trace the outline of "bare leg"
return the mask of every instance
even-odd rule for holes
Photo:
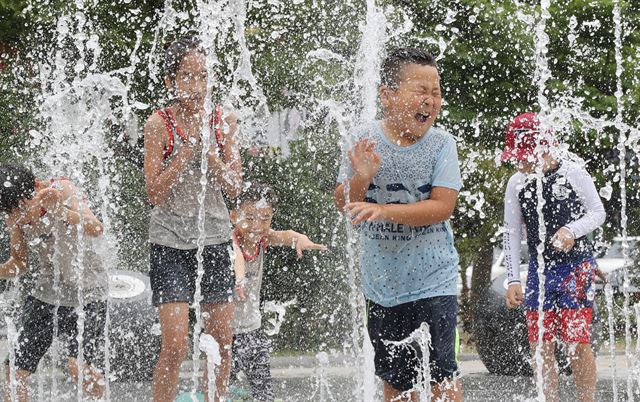
[[[231,322],[233,318],[233,303],[217,303],[215,304],[203,304],[204,329],[204,333],[211,335],[219,345],[221,358],[221,364],[217,369],[215,374],[216,388],[216,402],[224,400],[223,396],[226,396],[231,367],[231,345],[233,337]],[[208,390],[208,374],[205,368],[204,379],[205,400],[207,400]]]
[[[405,392],[400,391],[396,389],[386,382],[383,382],[384,386],[383,390],[384,398],[384,402],[417,402],[417,396],[415,391]]]
[[[105,384],[103,375],[95,368],[87,364],[83,364],[83,389],[84,395],[93,400],[100,400],[104,398],[105,394]],[[68,360],[68,370],[74,382],[78,383],[79,378],[78,373],[78,366],[76,358],[70,357]]]
[[[16,390],[17,402],[27,402],[29,397],[27,383],[28,379],[31,374],[30,372],[22,369],[17,369],[15,377],[16,381]],[[5,365],[6,380],[5,387],[4,402],[11,402],[11,391],[9,365]]]
[[[575,353],[569,353],[569,357],[573,373],[578,395],[579,402],[594,402],[595,398],[596,384],[596,364],[594,355],[590,343],[581,343],[569,345],[568,349],[571,351],[575,350]]]
[[[446,380],[440,384],[436,384],[431,387],[432,397],[433,402],[441,401],[446,402],[462,402],[462,390],[460,381],[456,379],[457,380]]]
[[[161,349],[158,361],[154,370],[152,391],[154,402],[173,402],[176,398],[179,376],[179,369],[188,352],[188,316],[189,308],[187,303],[179,302],[181,303],[172,303],[162,304],[159,309],[161,332]]]
[[[551,341],[543,341],[542,350],[543,365],[542,369],[543,379],[543,387],[545,398],[547,402],[559,402],[558,370],[556,366],[555,351],[555,342]],[[529,344],[534,355],[537,345],[536,341]],[[536,362],[534,357],[533,365],[534,373],[534,378],[536,378]]]

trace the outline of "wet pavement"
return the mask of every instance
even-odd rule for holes
[[[356,369],[339,356],[334,356],[329,359],[328,365],[320,367],[315,356],[301,356],[297,357],[272,357],[272,373],[277,397],[284,401],[356,401],[361,399],[353,396],[356,385]],[[535,401],[536,391],[531,378],[498,376],[489,374],[475,354],[462,354],[460,363],[464,400],[478,402],[501,401]],[[78,401],[75,388],[61,370],[45,370],[35,375],[32,382],[33,401]],[[111,401],[150,401],[151,383],[147,381],[138,382],[111,382]],[[610,356],[601,356],[597,360],[598,368],[597,401],[614,401],[613,375]],[[618,397],[620,401],[626,400],[626,379],[629,374],[624,356],[618,353],[615,360],[618,389]],[[575,389],[571,377],[561,376],[562,401],[576,400]],[[180,387],[182,392],[188,392],[192,389],[191,362],[185,362],[181,375]],[[376,400],[380,400],[381,384],[376,379],[377,395]],[[56,380],[57,394],[53,394],[52,379]],[[635,388],[637,392],[640,379],[636,379]],[[640,397],[640,393],[636,393],[636,399]]]

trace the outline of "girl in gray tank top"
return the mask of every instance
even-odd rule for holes
[[[145,154],[144,167],[147,194],[153,206],[149,227],[150,251],[150,275],[154,305],[158,306],[163,340],[171,338],[171,342],[163,342],[153,381],[153,400],[175,400],[179,369],[188,349],[188,317],[189,303],[193,303],[197,277],[197,265],[196,252],[199,235],[198,216],[201,204],[205,210],[203,264],[204,274],[200,283],[204,324],[204,332],[213,336],[220,346],[222,361],[216,374],[216,400],[225,395],[230,368],[231,319],[233,315],[232,295],[235,279],[231,261],[231,224],[222,193],[234,199],[242,185],[240,156],[234,140],[237,124],[234,115],[224,116],[218,105],[208,118],[204,110],[208,73],[204,51],[195,38],[183,38],[173,42],[165,51],[165,84],[172,97],[170,105],[152,113],[145,126],[144,143]],[[210,140],[208,147],[205,197],[201,200],[201,159],[204,146],[201,131],[205,120],[209,120]]]

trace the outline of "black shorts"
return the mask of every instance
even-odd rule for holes
[[[153,305],[157,306],[161,304],[179,302],[193,303],[195,293],[197,274],[197,268],[196,249],[182,250],[155,244],[150,244],[150,281],[153,294],[152,299]],[[205,246],[203,252],[203,261],[204,273],[201,284],[202,304],[208,304],[228,302],[232,300],[235,283],[235,276],[230,255],[231,241],[222,244]]]
[[[15,353],[15,364],[17,368],[34,373],[41,359],[52,344],[54,332],[54,316],[55,306],[41,301],[29,295],[24,303],[20,320],[20,325]],[[85,316],[83,338],[83,361],[101,371],[104,366],[104,359],[106,311],[106,302],[102,301],[85,304],[84,309]],[[68,346],[68,356],[78,358],[78,344],[77,340],[78,332],[78,315],[75,307],[69,307],[59,306],[57,311],[58,323],[58,335],[63,335]]]
[[[428,324],[431,340],[429,355],[429,364],[432,384],[440,383],[457,375],[458,369],[455,354],[457,300],[456,296],[441,296],[427,298],[391,307],[384,307],[371,301],[367,301],[367,323],[368,331],[375,353],[374,359],[376,375],[393,387],[402,392],[412,390],[419,381],[422,353],[417,343],[401,345],[390,344],[384,341],[401,341],[407,338],[424,322]]]

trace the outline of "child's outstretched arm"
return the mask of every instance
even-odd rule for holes
[[[356,224],[367,221],[382,221],[391,222],[413,226],[424,226],[439,223],[447,220],[451,217],[457,201],[458,191],[444,187],[433,187],[431,192],[430,199],[410,204],[381,204],[362,202],[352,202],[346,205],[345,209],[352,220],[352,224]]]
[[[163,166],[164,158],[164,152],[166,133],[167,128],[164,122],[160,116],[154,113],[149,118],[144,128],[144,171],[147,194],[151,203],[155,205],[162,204],[169,194],[171,189],[176,182],[180,174],[186,167],[193,157],[193,147],[185,144],[167,166]]]
[[[24,238],[23,232],[18,223],[19,215],[19,211],[13,211],[5,221],[10,234],[10,257],[6,262],[0,265],[0,279],[11,279],[19,276],[23,274],[27,271],[28,263],[28,259],[27,244]]]
[[[308,250],[319,250],[323,251],[327,250],[327,247],[323,245],[314,243],[305,235],[292,230],[282,231],[278,231],[270,230],[270,231],[266,239],[268,245],[277,246],[288,246],[296,249],[297,254],[299,259],[303,257],[303,251]]]
[[[348,158],[354,172],[353,176],[336,187],[334,194],[334,198],[335,204],[339,210],[343,210],[345,206],[347,198],[346,190],[348,185],[349,194],[347,199],[351,202],[356,202],[363,201],[373,178],[378,171],[381,161],[381,157],[375,150],[375,142],[367,138],[358,141],[351,150],[347,154]]]

